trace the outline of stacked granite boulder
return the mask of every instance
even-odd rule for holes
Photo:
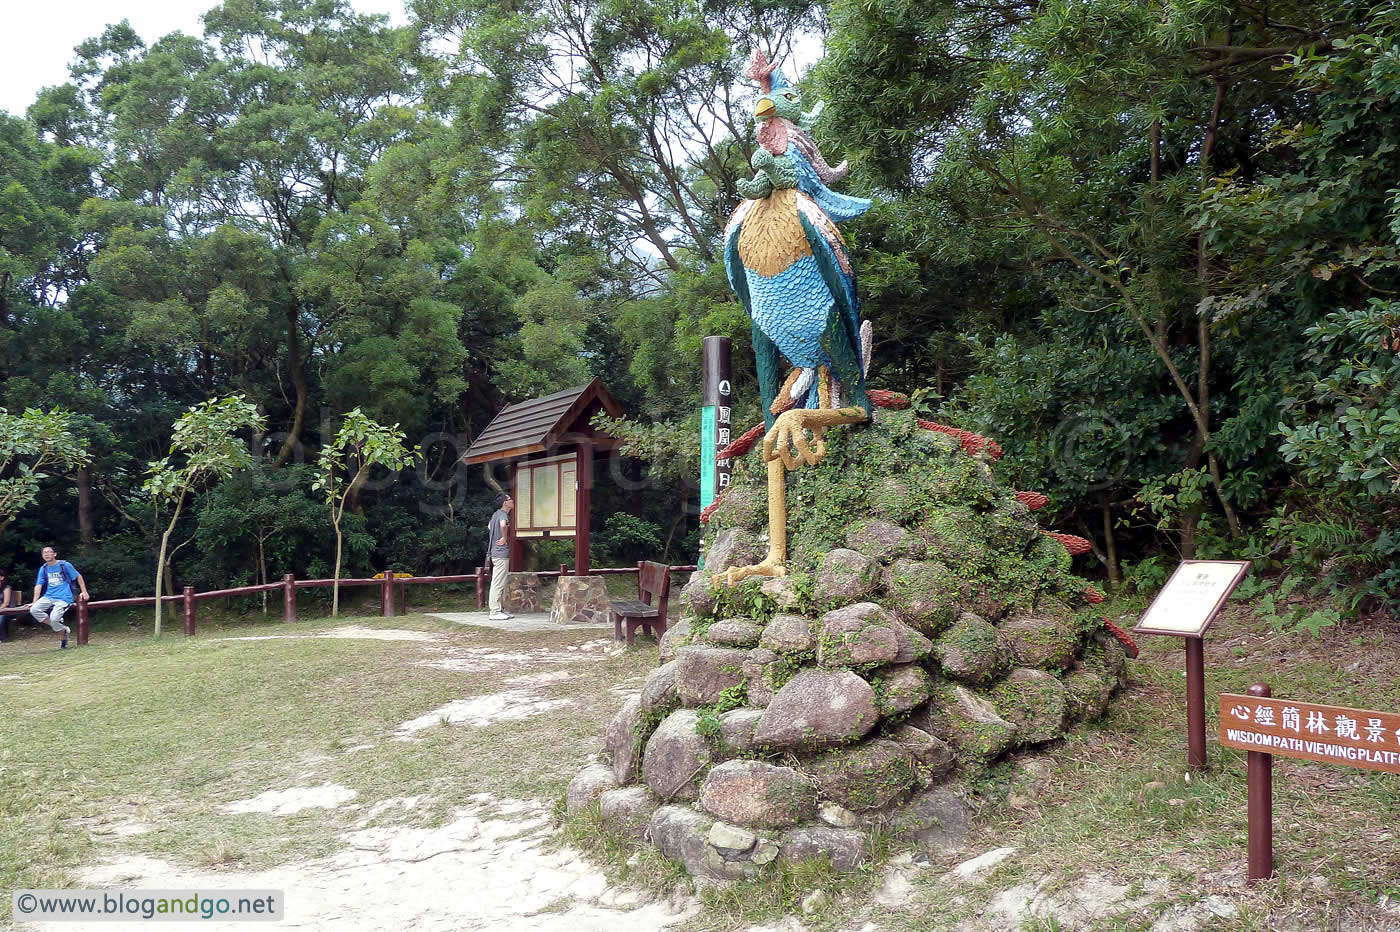
[[[789,476],[789,575],[714,587],[711,574],[760,560],[766,551],[767,503],[758,457],[739,463],[733,485],[709,522],[702,547],[706,566],[682,589],[683,617],[662,639],[660,665],[610,722],[602,762],[585,769],[569,787],[568,807],[575,812],[597,801],[607,829],[652,844],[697,876],[718,879],[753,877],[772,861],[827,857],[839,871],[858,867],[874,830],[908,836],[927,849],[954,842],[971,811],[961,784],[1006,753],[1056,740],[1077,723],[1103,714],[1124,673],[1125,651],[1082,602],[1087,583],[1071,574],[1064,545],[1042,533],[1027,508],[996,482],[988,464],[968,456],[947,436],[920,429],[908,413],[881,411],[872,426],[829,433],[829,453],[820,465]]]

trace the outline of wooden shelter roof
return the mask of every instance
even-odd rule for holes
[[[508,406],[501,411],[474,440],[462,459],[469,465],[519,458],[588,439],[597,446],[607,448],[615,445],[615,438],[594,429],[589,422],[596,413],[603,411],[613,417],[622,417],[624,412],[600,379],[595,378],[588,384]]]

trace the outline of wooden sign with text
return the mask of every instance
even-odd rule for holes
[[[1400,774],[1400,714],[1395,714],[1271,698],[1232,694],[1221,694],[1219,745],[1255,752]]]

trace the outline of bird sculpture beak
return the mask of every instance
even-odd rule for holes
[[[759,118],[765,118],[773,115],[776,110],[776,105],[769,97],[765,96],[758,99],[755,109],[755,116]]]

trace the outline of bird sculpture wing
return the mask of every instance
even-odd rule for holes
[[[765,430],[772,427],[776,416],[772,413],[771,407],[780,387],[780,369],[781,355],[776,345],[761,329],[753,317],[753,310],[744,266],[738,251],[738,240],[743,218],[752,202],[746,201],[736,213],[727,230],[724,255],[726,271],[731,286],[751,320],[752,342],[755,355],[758,380],[765,421]]]
[[[832,362],[833,372],[841,384],[846,404],[870,410],[860,353],[859,314],[854,270],[839,232],[830,218],[822,211],[803,208],[798,215],[818,269],[833,300],[821,338],[822,347]]]

